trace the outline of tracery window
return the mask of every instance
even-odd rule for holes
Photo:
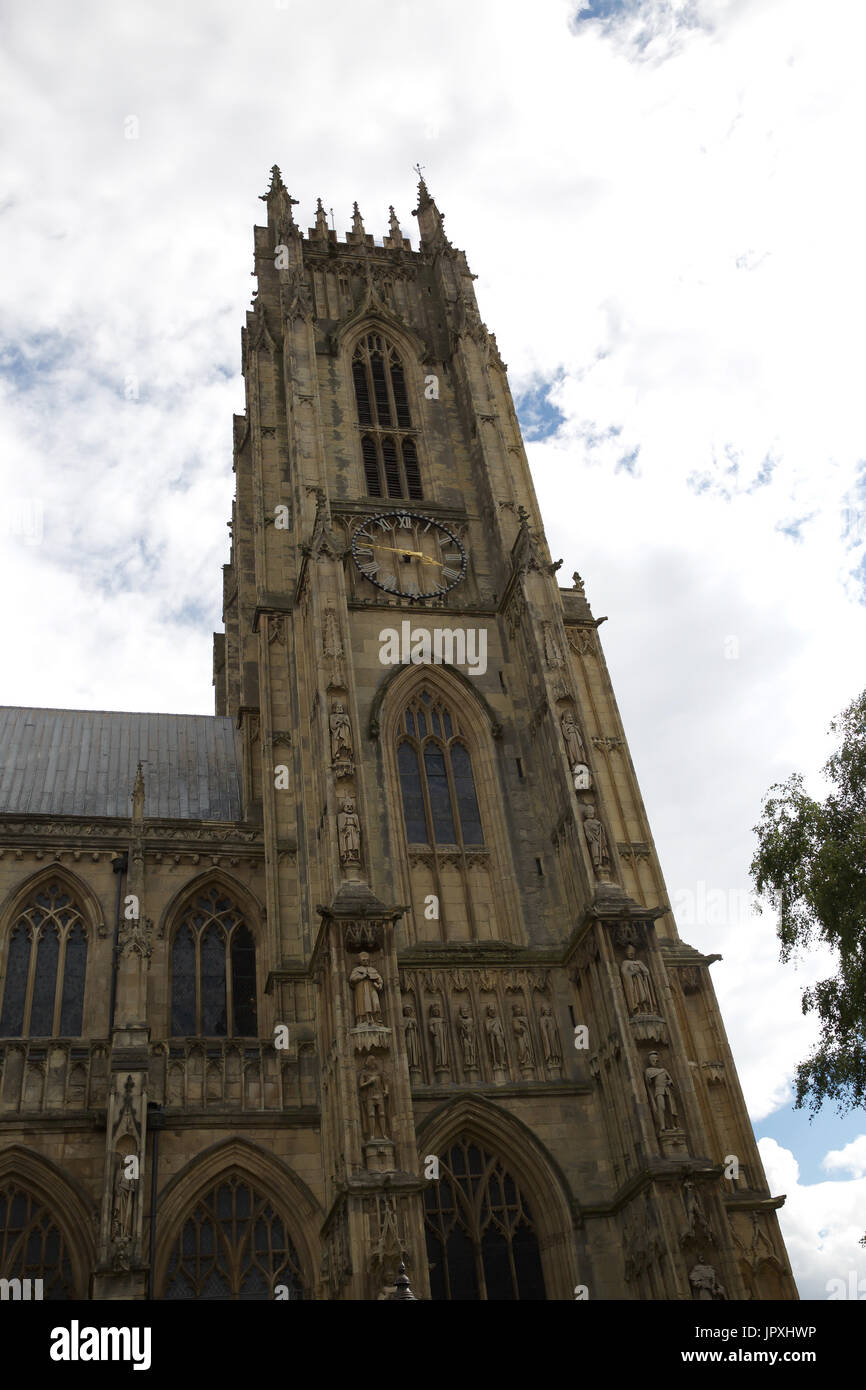
[[[440,1157],[440,1178],[425,1189],[425,1227],[432,1299],[446,1300],[544,1300],[546,1295],[536,1232],[529,1204],[501,1161],[464,1134],[455,1142],[444,1161]]]
[[[289,1301],[304,1298],[300,1262],[284,1222],[271,1201],[238,1174],[225,1176],[195,1205],[173,1247],[169,1261],[165,1299],[226,1300],[274,1300],[276,1285],[286,1286]]]
[[[60,881],[50,881],[38,889],[18,914],[9,934],[2,1008],[0,1012],[0,1037],[78,1037],[82,1034],[84,992],[87,956],[87,931],[83,915]]]
[[[75,1295],[70,1258],[61,1233],[53,1216],[34,1195],[10,1178],[0,1183],[0,1279],[42,1279],[42,1299],[56,1301],[73,1299]],[[36,1298],[36,1291],[31,1284],[31,1298]]]
[[[410,844],[456,844],[463,847],[482,846],[484,840],[470,756],[461,724],[441,699],[424,690],[410,701],[405,711],[397,756],[407,839]]]
[[[172,1003],[171,1032],[173,1037],[257,1037],[255,944],[241,911],[219,887],[212,886],[197,894],[184,913],[174,939],[172,954]]]
[[[422,499],[423,495],[417,449],[413,433],[404,369],[398,352],[382,335],[372,332],[362,338],[355,349],[352,366],[358,421],[362,429],[361,448],[367,494],[371,496]]]

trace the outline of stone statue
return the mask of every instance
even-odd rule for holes
[[[560,1067],[562,1059],[562,1045],[557,1023],[550,1006],[545,1004],[541,1007],[539,1023],[545,1055],[545,1063],[551,1067]]]
[[[362,1104],[366,1117],[366,1134],[369,1139],[388,1138],[386,1109],[389,1093],[387,1081],[381,1073],[378,1060],[374,1056],[369,1058],[359,1076],[358,1085]]]
[[[531,1067],[535,1064],[528,1020],[521,1004],[517,1003],[513,1007],[512,1027],[517,1041],[517,1054],[518,1064],[522,1067]]]
[[[678,1117],[673,1086],[673,1080],[669,1072],[659,1065],[659,1053],[655,1051],[648,1054],[648,1062],[644,1075],[656,1124],[660,1132],[678,1128]]]
[[[335,614],[333,608],[327,608],[324,615],[323,634],[323,652],[325,656],[333,658],[340,658],[344,655],[341,637]]]
[[[464,1005],[460,1007],[457,1025],[458,1033],[463,1053],[464,1069],[468,1070],[475,1069],[477,1065],[476,1056],[475,1023],[468,1005]]]
[[[342,808],[338,816],[338,831],[341,862],[347,863],[360,861],[360,824],[353,798],[346,798],[342,803]]]
[[[583,740],[577,724],[571,711],[567,709],[561,715],[560,722],[570,766],[574,768],[575,764],[585,762],[585,756]]]
[[[369,965],[370,956],[366,951],[359,954],[359,963],[349,976],[349,982],[353,989],[355,1009],[356,1024],[366,1024],[381,1023],[381,1009],[379,995],[384,987],[382,977],[376,969]]]
[[[629,1014],[641,1012],[655,1012],[657,1007],[655,999],[650,971],[644,963],[636,959],[634,946],[629,945],[626,950],[626,959],[621,963],[620,971]]]
[[[132,1266],[132,1250],[133,1242],[131,1236],[119,1235],[113,1240],[112,1247],[111,1265],[114,1272],[129,1272]]]
[[[131,1239],[133,1231],[133,1221],[136,1185],[136,1178],[125,1176],[125,1160],[126,1156],[118,1153],[113,1195],[111,1229],[111,1239],[115,1242]]]
[[[350,720],[341,703],[335,703],[329,721],[331,740],[332,762],[338,762],[351,761],[353,757],[353,740]]]
[[[420,1069],[420,1056],[417,1021],[415,1015],[414,1007],[409,1003],[403,1006],[405,1044],[408,1061],[410,1068]]]
[[[433,1041],[434,1059],[434,1067],[438,1070],[447,1068],[447,1041],[446,1021],[442,1015],[439,1003],[434,1003],[431,1007],[428,1018],[428,1026]]]
[[[609,866],[609,854],[606,833],[602,824],[595,816],[595,807],[594,803],[588,803],[584,809],[585,816],[583,826],[594,870],[598,876],[607,873]]]
[[[497,1016],[494,1004],[489,1004],[486,1009],[486,1019],[485,1026],[492,1063],[495,1069],[503,1069],[507,1066],[504,1032],[500,1021]]]
[[[683,1185],[683,1196],[687,1219],[687,1227],[682,1236],[683,1241],[690,1239],[697,1240],[702,1239],[710,1244],[715,1244],[715,1236],[710,1225],[698,1190],[692,1180],[686,1180]]]
[[[719,1282],[713,1267],[705,1263],[703,1255],[699,1254],[697,1263],[690,1272],[689,1279],[692,1289],[693,1298],[700,1301],[717,1301],[726,1300],[727,1296],[724,1286]]]
[[[543,637],[545,660],[547,665],[552,668],[556,668],[562,666],[562,656],[550,623],[543,623]]]

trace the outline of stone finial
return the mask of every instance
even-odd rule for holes
[[[413,216],[417,217],[420,235],[423,249],[435,251],[455,252],[444,233],[444,215],[440,212],[427,187],[426,182],[421,172],[422,166],[416,165],[416,171],[419,175],[418,192],[418,205],[413,211]],[[462,253],[458,252],[457,255],[461,270],[469,271]]]
[[[405,1262],[401,1260],[398,1272],[395,1281],[395,1291],[390,1297],[390,1301],[417,1301],[416,1296],[412,1292],[410,1286],[410,1281],[405,1266]]]
[[[137,770],[132,793],[133,811],[133,820],[141,820],[143,817],[145,793],[145,787],[142,769],[142,763],[140,760],[137,765]]]
[[[419,176],[418,191],[418,212],[434,202],[426,185],[422,172],[422,166],[418,162],[414,167]]]
[[[389,219],[390,237],[399,243],[402,242],[402,231],[397,217],[393,205],[389,206]]]
[[[321,237],[327,239],[329,230],[328,226],[327,217],[320,196],[317,200],[315,227],[316,235]]]
[[[353,234],[361,237],[365,237],[365,229],[357,200],[353,204],[352,230]]]
[[[292,208],[299,201],[291,196],[284,184],[279,167],[275,164],[271,170],[271,182],[267,193],[258,196],[268,205],[269,218],[280,233],[283,228],[294,228]]]

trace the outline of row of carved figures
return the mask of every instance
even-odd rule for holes
[[[483,1046],[495,1079],[504,1080],[509,1067],[509,1052],[505,1026],[495,1001],[486,1002],[481,1030],[468,999],[452,1014],[453,1032],[457,1039],[464,1075],[474,1080],[481,1069],[481,1050]],[[385,983],[367,951],[359,953],[358,963],[348,975],[353,994],[356,1031],[382,1026],[381,994]],[[436,999],[428,1008],[426,1020],[433,1066],[437,1079],[444,1080],[452,1069],[451,1034],[443,1003]],[[529,1080],[538,1065],[535,1044],[525,1001],[512,1002],[510,1027],[516,1064],[523,1076]],[[536,1025],[544,1064],[552,1076],[559,1077],[562,1065],[562,1046],[559,1028],[550,1003],[544,1002],[540,1007]],[[425,1070],[416,1005],[408,997],[403,1004],[403,1028],[405,1049],[411,1073],[417,1078]]]
[[[463,1075],[474,1080],[482,1068],[482,1052],[496,1080],[505,1080],[509,1070],[509,1052],[505,1025],[494,1002],[487,1002],[480,1030],[469,1002],[463,1002],[452,1016],[453,1029],[457,1039]],[[440,1002],[432,1002],[427,1013],[427,1029],[434,1072],[437,1080],[447,1080],[453,1068],[449,1026]],[[538,1064],[530,1023],[523,1001],[512,1004],[510,1029],[513,1039],[513,1053],[517,1067],[524,1079],[531,1079]],[[541,1004],[537,1022],[544,1064],[552,1076],[559,1077],[562,1065],[562,1045],[558,1026],[550,1004]],[[406,1052],[411,1074],[417,1079],[425,1069],[416,1008],[412,1002],[405,1002],[403,1008],[403,1026]]]

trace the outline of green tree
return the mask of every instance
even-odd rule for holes
[[[755,829],[759,844],[749,869],[755,889],[777,910],[782,962],[814,943],[825,942],[836,950],[838,964],[835,974],[804,990],[801,1001],[804,1014],[817,1013],[820,1029],[818,1042],[810,1057],[798,1065],[796,1075],[796,1108],[807,1105],[815,1113],[826,1099],[836,1101],[839,1113],[866,1106],[866,690],[829,727],[840,743],[822,770],[833,789],[822,803],[806,794],[800,773],[774,785],[764,799],[762,817]]]

